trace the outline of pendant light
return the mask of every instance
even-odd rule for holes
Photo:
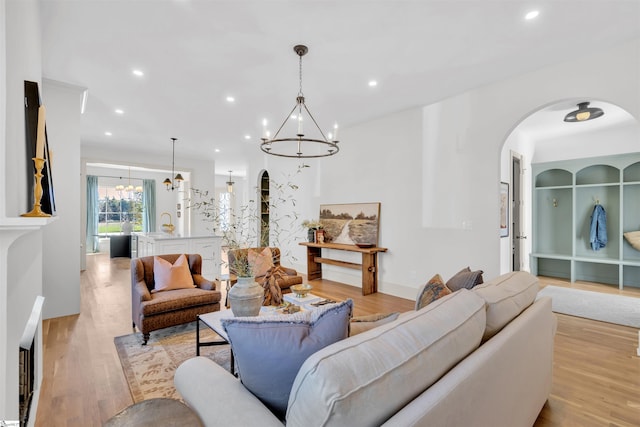
[[[171,190],[172,191],[180,187],[180,183],[184,180],[181,174],[179,173],[175,175],[173,180],[166,178],[163,183],[166,187],[167,191]],[[171,138],[173,146],[172,161],[172,177],[175,172],[175,143],[178,138]]]
[[[233,183],[231,175],[232,171],[230,169],[229,171],[229,181],[226,182],[227,186],[227,191],[228,193],[232,193],[233,191],[233,187],[234,181]]]
[[[334,127],[334,134],[328,134],[328,139],[319,126],[306,105],[304,96],[302,90],[302,58],[308,51],[308,47],[303,45],[296,45],[293,50],[299,57],[299,90],[296,100],[296,104],[289,114],[285,118],[282,124],[275,134],[272,139],[266,128],[266,122],[262,122],[264,127],[260,147],[263,152],[267,154],[283,157],[296,158],[311,158],[332,156],[339,151],[337,135],[337,123]],[[295,117],[297,124],[297,131],[293,136],[287,137],[278,137],[286,123]],[[303,120],[309,123],[308,128],[313,124],[320,134],[318,138],[305,137],[305,133],[303,127]]]

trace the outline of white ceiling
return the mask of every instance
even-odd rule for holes
[[[336,121],[343,128],[390,113],[433,102],[467,90],[640,37],[640,0],[466,1],[339,0],[335,1],[193,0],[42,0],[43,77],[89,88],[88,102],[82,120],[82,145],[161,152],[171,158],[171,137],[177,137],[176,158],[208,158],[216,160],[216,172],[243,171],[245,153],[257,153],[263,118],[268,118],[272,132],[294,105],[298,89],[298,59],[292,49],[295,44],[306,44],[310,50],[303,60],[303,89],[307,105],[325,131]],[[534,8],[541,12],[537,19],[525,22],[524,15]],[[131,74],[134,67],[146,72],[142,79]],[[377,79],[378,87],[369,88],[368,80]],[[237,100],[232,105],[224,99],[231,94]],[[122,116],[113,112],[117,107],[125,111]],[[569,103],[561,115],[573,109]]]

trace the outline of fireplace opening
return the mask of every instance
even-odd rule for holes
[[[29,414],[34,391],[35,365],[35,341],[32,340],[29,348],[25,348],[21,345],[19,349],[19,416],[20,426],[26,426],[29,418]]]
[[[20,426],[26,426],[29,418],[31,407],[34,402],[34,394],[39,386],[38,373],[39,363],[38,358],[41,344],[38,338],[37,333],[40,323],[42,308],[44,301],[44,297],[37,296],[30,315],[25,326],[22,337],[19,342],[18,369],[19,419]],[[35,399],[35,403],[37,406],[37,399]]]

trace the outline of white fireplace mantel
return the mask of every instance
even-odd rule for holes
[[[55,221],[57,217],[2,217],[0,221],[0,420],[16,420],[18,416],[18,372],[17,353],[18,345],[37,296],[42,294],[42,234],[40,230]],[[42,369],[41,334],[38,340],[36,376],[38,383],[33,385],[38,393]],[[32,405],[32,422],[35,417],[35,401]]]

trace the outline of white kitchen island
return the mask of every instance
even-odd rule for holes
[[[132,234],[137,240],[136,256],[138,257],[165,254],[177,254],[181,253],[190,254],[200,254],[202,258],[202,276],[207,279],[212,280],[220,277],[221,251],[221,237],[210,235],[195,235],[197,236],[174,234],[170,234],[162,232],[155,232],[143,233],[137,232]],[[131,243],[135,246],[135,241]]]

